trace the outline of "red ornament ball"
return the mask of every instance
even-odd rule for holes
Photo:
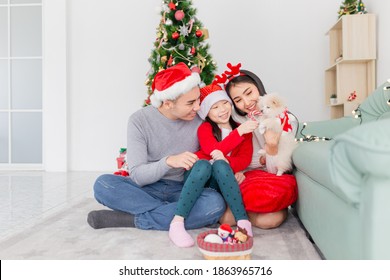
[[[192,72],[199,73],[200,75],[201,71],[200,68],[197,66],[193,66],[190,68]]]
[[[204,33],[200,30],[197,30],[195,33],[197,37],[201,37],[203,34]]]
[[[192,46],[190,53],[193,55],[196,53],[196,50],[194,46]]]
[[[174,32],[173,34],[172,32],[172,39],[176,40],[176,38],[177,40],[180,36],[178,32]]]
[[[175,12],[175,19],[179,21],[180,21],[184,18],[185,14],[184,14],[183,10],[179,10]]]

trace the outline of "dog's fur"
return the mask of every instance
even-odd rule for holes
[[[271,93],[266,95],[262,96],[261,101],[261,115],[259,119],[260,124],[259,129],[263,135],[266,130],[270,129],[281,134],[280,140],[278,146],[278,153],[276,156],[275,162],[277,170],[270,170],[270,168],[266,168],[268,172],[274,173],[279,176],[288,171],[291,171],[293,166],[292,163],[292,154],[297,145],[295,138],[294,132],[292,131],[289,132],[283,131],[282,125],[279,116],[283,115],[286,109],[285,101],[276,93]],[[265,155],[265,151],[260,149],[259,153]]]

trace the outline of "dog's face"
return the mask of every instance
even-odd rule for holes
[[[283,113],[285,109],[285,104],[281,97],[274,93],[272,93],[262,96],[261,101],[262,109],[261,111],[263,116],[268,118],[271,117],[276,117]]]

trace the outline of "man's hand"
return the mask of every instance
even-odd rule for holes
[[[229,163],[228,161],[220,150],[214,150],[210,153],[210,157],[211,156],[213,160],[224,160]]]
[[[243,172],[237,172],[235,175],[236,181],[237,179],[238,184],[241,184],[244,180],[246,178]]]
[[[185,152],[177,155],[168,156],[166,160],[167,165],[173,168],[184,168],[187,170],[191,169],[192,167],[198,159],[197,155],[193,153],[189,152]]]

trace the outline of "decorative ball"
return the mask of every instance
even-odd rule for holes
[[[207,234],[209,235],[205,236],[204,241],[207,242],[212,243],[223,244],[223,241],[221,237],[216,234]]]
[[[185,46],[182,42],[180,45],[179,43],[179,47],[178,45],[179,50],[184,50],[185,48]]]
[[[197,73],[199,73],[200,75],[201,71],[200,68],[197,66],[193,66],[192,68],[191,66],[191,71]]]
[[[193,55],[196,53],[196,50],[194,46],[192,46],[191,49],[190,53]]]
[[[184,18],[185,14],[184,14],[183,10],[178,10],[174,13],[176,14],[174,15],[176,20],[180,21]]]
[[[172,35],[172,39],[176,40],[176,38],[177,40],[180,36],[178,32],[174,32]]]
[[[197,30],[195,33],[195,34],[197,37],[201,37],[203,34],[202,30]]]

